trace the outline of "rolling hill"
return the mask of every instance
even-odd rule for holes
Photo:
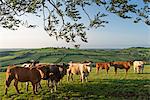
[[[146,48],[139,47],[135,48],[119,49],[74,49],[66,48],[47,48],[35,49],[31,49],[13,50],[15,51],[9,50],[0,50],[0,66],[4,67],[8,65],[17,64],[19,64],[25,62],[29,60],[38,60],[43,63],[67,63],[71,61],[76,62],[82,62],[86,60],[92,61],[95,62],[104,62],[117,61],[121,61],[138,60],[142,60],[149,61],[150,59],[150,48]]]

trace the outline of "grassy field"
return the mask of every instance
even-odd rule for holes
[[[107,79],[105,70],[100,70],[100,73],[97,75],[95,72],[95,68],[92,69],[92,71],[89,76],[89,82],[85,83],[81,83],[79,80],[79,76],[75,75],[74,77],[75,79],[73,83],[72,81],[68,82],[66,80],[66,74],[61,84],[59,84],[57,92],[51,93],[46,84],[46,81],[42,81],[42,89],[39,89],[38,94],[33,96],[32,91],[31,83],[30,86],[28,94],[25,90],[25,83],[23,83],[23,88],[21,88],[21,83],[19,83],[19,87],[21,94],[17,95],[12,81],[11,85],[8,90],[8,95],[4,95],[5,89],[5,84],[4,86],[5,78],[5,73],[3,72],[0,73],[0,99],[9,100],[15,99],[14,100],[20,99],[39,100],[58,100],[56,99],[63,100],[85,100],[89,99],[102,100],[109,100],[107,99],[114,100],[125,100],[123,99],[130,100],[150,100],[150,65],[145,65],[144,74],[137,74],[133,73],[133,68],[130,69],[126,79],[125,78],[125,70],[118,70],[118,75],[115,76],[113,66],[109,71],[108,77]]]
[[[26,49],[15,51],[1,51],[0,49],[0,66],[4,67],[8,65],[17,64],[25,62],[28,60],[38,60],[43,63],[60,63],[64,62],[67,63],[71,61],[76,62],[82,62],[86,60],[89,60],[95,62],[103,62],[118,61],[122,61],[139,60],[144,60],[148,62],[150,61],[150,48],[136,48],[118,49],[73,49],[55,48],[44,48],[40,49]]]

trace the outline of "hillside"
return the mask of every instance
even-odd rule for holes
[[[137,48],[119,49],[78,49],[74,49],[56,48],[43,48],[39,49],[26,49],[15,51],[0,51],[0,64],[2,67],[13,64],[17,64],[25,62],[32,59],[35,60],[39,60],[40,62],[47,63],[60,63],[64,62],[67,63],[70,61],[77,62],[81,62],[87,60],[89,60],[94,62],[98,62],[115,61],[121,61],[138,60],[144,60],[149,61],[150,57],[150,48]]]

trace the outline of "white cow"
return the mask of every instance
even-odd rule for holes
[[[89,65],[92,63],[72,63],[72,62],[68,64],[70,65],[69,68],[67,70],[67,79],[69,82],[70,75],[72,80],[73,80],[73,74],[78,74],[76,75],[80,74],[81,76],[80,77],[82,82],[84,82],[84,78],[85,79],[87,83],[87,78],[89,74],[90,71],[91,73],[91,67]]]
[[[142,71],[143,74],[144,66],[144,62],[142,61],[134,61],[133,64],[134,69],[134,73],[137,73],[135,72],[140,73]]]

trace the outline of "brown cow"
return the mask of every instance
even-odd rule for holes
[[[108,71],[110,67],[110,63],[108,62],[97,62],[96,65],[96,72],[98,75],[100,67],[102,69],[106,69],[107,75],[108,73]]]
[[[6,73],[6,89],[5,94],[7,94],[7,92],[9,85],[10,85],[12,80],[14,80],[14,85],[18,94],[20,93],[18,89],[18,82],[26,82],[30,81],[32,83],[33,89],[33,93],[35,94],[37,90],[36,85],[38,83],[42,80],[40,79],[47,79],[49,75],[48,75],[49,73],[46,67],[32,68],[28,68],[13,66],[11,69],[10,66],[8,66]]]
[[[28,61],[24,63],[21,67],[30,67],[30,68],[34,66],[40,62],[38,61],[30,60],[32,61]],[[26,90],[28,93],[28,90],[29,82],[26,82]],[[24,87],[22,85],[21,83],[21,87]],[[40,87],[42,86],[40,85],[39,83]]]
[[[115,74],[117,74],[117,68],[124,69],[126,70],[126,73],[125,78],[127,74],[127,73],[130,68],[131,65],[130,62],[126,61],[120,61],[116,62],[111,62],[111,66],[114,66],[115,70]]]

